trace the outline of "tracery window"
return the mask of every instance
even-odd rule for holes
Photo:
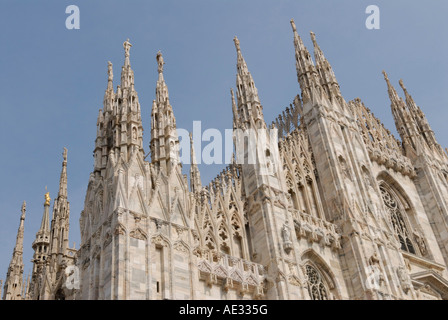
[[[306,273],[308,280],[308,291],[310,296],[312,300],[328,300],[328,293],[325,285],[320,274],[315,268],[310,265],[306,265]]]
[[[380,185],[381,196],[382,194],[383,201],[387,209],[389,214],[389,218],[392,225],[395,233],[398,237],[402,250],[415,254],[416,252],[413,244],[411,239],[409,235],[411,234],[409,230],[405,220],[406,214],[403,209],[403,207],[399,200],[388,190],[381,186]]]

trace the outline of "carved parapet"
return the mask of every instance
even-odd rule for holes
[[[223,287],[224,291],[229,291],[229,289],[233,289],[234,285],[233,283],[233,279],[228,277],[228,278],[225,279]]]
[[[394,171],[399,172],[403,174],[412,178],[416,176],[415,171],[410,159],[405,156],[404,155],[393,150],[388,150],[384,147],[384,152],[379,145],[375,145],[371,142],[367,144],[367,148],[370,160],[376,162],[381,165],[383,165],[387,168],[393,169]]]
[[[260,286],[262,286],[265,277],[264,270],[265,270],[264,266],[242,259],[224,254],[220,253],[220,259],[215,260],[199,258],[197,264],[201,279],[205,281],[207,285],[212,286],[218,284],[222,285],[223,290],[227,291],[233,289],[237,289],[239,293],[243,295],[247,293],[253,292],[255,295],[260,292]]]
[[[311,242],[318,242],[322,246],[329,246],[335,249],[340,248],[340,234],[336,230],[336,226],[329,222],[314,216],[310,215],[305,212],[297,210],[292,210],[297,239],[302,237],[306,238]]]

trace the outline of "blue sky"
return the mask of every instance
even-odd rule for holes
[[[1,154],[0,161],[0,279],[4,279],[14,246],[22,201],[27,200],[27,216],[25,224],[25,274],[31,270],[32,244],[42,219],[45,185],[53,198],[57,194],[63,147],[68,147],[68,187],[71,215],[70,239],[79,245],[79,218],[83,205],[89,175],[93,168],[93,151],[98,111],[101,107],[107,79],[107,60],[113,62],[116,88],[124,58],[122,43],[128,37],[132,43],[131,64],[135,74],[135,85],[142,107],[145,152],[149,152],[151,102],[154,98],[157,75],[156,52],[161,49],[166,63],[164,72],[178,127],[191,130],[193,121],[202,120],[202,129],[215,128],[222,130],[230,128],[232,119],[229,89],[235,85],[236,59],[233,37],[238,36],[243,54],[257,86],[267,122],[271,122],[299,93],[294,58],[293,37],[289,21],[293,17],[307,48],[312,49],[309,31],[315,31],[318,42],[332,65],[346,101],[359,97],[389,129],[395,132],[386,87],[381,71],[385,69],[394,85],[399,89],[398,80],[402,78],[411,94],[426,114],[440,144],[444,147],[448,146],[446,125],[448,100],[448,67],[446,61],[448,23],[446,19],[448,2],[433,0],[424,2],[343,0],[337,1],[248,1],[142,1],[133,0],[123,1],[102,0],[90,1],[29,1],[2,0],[0,6],[0,40],[2,48],[0,55],[1,120],[0,133]],[[65,8],[72,4],[79,6],[81,19],[79,31],[65,29]],[[367,30],[365,8],[371,4],[377,5],[381,11],[381,30]],[[222,165],[200,166],[202,179],[206,184],[222,169]],[[184,173],[188,173],[188,166],[184,166]]]

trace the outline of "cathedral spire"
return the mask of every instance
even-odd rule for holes
[[[201,190],[202,188],[202,184],[200,176],[200,172],[197,165],[196,155],[195,153],[193,137],[192,133],[190,133],[190,156],[191,160],[190,169],[190,187],[192,192],[197,192]]]
[[[45,195],[44,212],[42,219],[40,228],[38,232],[39,233],[48,233],[50,229],[50,225],[49,210],[51,199],[48,191]]]
[[[266,128],[266,126],[258,94],[258,90],[255,86],[252,76],[247,67],[247,65],[242,55],[238,38],[235,35],[234,41],[237,52],[237,71],[236,84],[237,90],[238,110],[241,110],[242,124],[245,128]]]
[[[300,85],[302,93],[302,99],[305,104],[312,96],[314,89],[318,89],[319,94],[322,89],[318,73],[311,58],[311,56],[308,50],[304,45],[302,40],[297,31],[295,23],[292,18],[290,22],[293,30],[295,51],[296,67],[298,81]]]
[[[233,129],[234,129],[238,128],[239,124],[239,116],[238,111],[235,100],[234,92],[232,88],[230,89],[232,104],[233,122]]]
[[[60,177],[59,186],[58,198],[62,197],[67,198],[67,150],[64,146],[63,151],[63,156],[62,169]]]
[[[176,118],[175,120],[173,109],[169,102],[168,89],[163,76],[163,71],[165,62],[160,51],[159,51],[156,56],[158,67],[158,80],[156,86],[156,99],[154,100],[151,115],[151,141],[150,145],[152,162],[155,163],[167,173],[172,172],[170,171],[180,163],[179,154],[179,141],[176,129]]]
[[[121,82],[121,89],[129,88],[133,91],[134,81],[134,73],[132,69],[131,70],[130,59],[130,49],[132,46],[128,39],[123,43],[123,47],[125,52],[125,59],[123,67],[122,65]]]
[[[108,63],[108,81],[107,86],[104,97],[103,103],[104,107],[104,111],[112,111],[113,101],[114,97],[113,80],[113,69],[112,64],[109,60]]]
[[[158,65],[158,79],[156,87],[156,99],[157,103],[161,103],[166,101],[169,100],[169,95],[167,86],[164,80],[163,73],[164,64],[165,64],[162,54],[159,50],[156,57],[156,58]]]
[[[392,84],[391,84],[387,74],[384,70],[382,72],[388,88],[388,92],[389,96],[390,99],[393,104],[397,104],[399,103],[401,99],[398,95],[395,89]]]
[[[404,85],[403,80],[399,79],[399,83],[405,95],[406,105],[412,117],[420,135],[423,139],[423,141],[427,144],[429,148],[433,150],[436,149],[440,156],[445,157],[443,150],[439,143],[436,140],[434,132],[430,126],[428,121],[425,115],[422,111],[417,105],[405,86]]]
[[[124,66],[126,67],[130,67],[130,49],[132,46],[130,42],[129,43],[129,38],[123,43],[123,47],[125,51],[125,59]]]
[[[395,89],[391,83],[386,72],[383,71],[384,78],[387,84],[388,89],[388,93],[391,103],[391,109],[395,122],[396,128],[399,133],[402,140],[403,145],[406,151],[409,151],[409,148],[411,148],[415,151],[420,150],[419,142],[417,140],[418,132],[413,119],[406,107],[405,103],[401,97],[399,97]]]
[[[315,34],[311,31],[310,33],[314,48],[314,55],[316,64],[316,68],[320,76],[320,80],[328,96],[332,99],[335,97],[342,97],[340,90],[339,85],[337,81],[333,70],[330,64],[323,54],[323,52],[317,42]]]
[[[235,35],[234,40],[235,47],[237,51],[237,69],[239,74],[242,75],[249,74],[248,68],[244,58],[242,55],[240,45],[240,43],[237,37]]]
[[[113,91],[113,65],[109,60],[108,62],[108,77],[107,92]]]
[[[27,276],[25,285],[23,289],[23,293],[22,296],[25,300],[29,300],[29,293],[30,279],[30,275],[28,272],[28,276]]]
[[[23,251],[24,229],[24,224],[26,212],[26,202],[24,201],[22,205],[21,212],[20,222],[17,234],[15,247],[14,249],[12,258],[8,269],[4,287],[3,300],[22,300],[21,289],[22,291],[24,265],[23,262]]]
[[[401,80],[400,78],[399,83],[405,95],[406,103],[408,107],[412,112],[416,112],[418,108],[415,102],[412,97],[407,90],[402,79]]]
[[[40,280],[44,277],[46,263],[48,262],[48,258],[50,251],[50,225],[49,210],[51,199],[48,191],[44,196],[45,200],[44,205],[44,210],[41,223],[41,226],[37,233],[34,241],[32,244],[32,249],[34,250],[33,259],[33,264],[32,277],[29,290],[29,294],[31,299],[38,297],[41,289],[42,284]]]
[[[54,202],[53,213],[51,224],[51,259],[52,267],[61,263],[61,259],[67,254],[69,230],[69,220],[70,210],[69,203],[67,200],[67,150],[64,146],[62,167],[59,185],[59,190],[58,195]]]
[[[36,234],[36,238],[32,244],[32,247],[34,251],[33,260],[33,279],[36,279],[41,276],[44,271],[42,267],[48,260],[48,257],[50,249],[50,224],[49,211],[51,199],[48,191],[45,195],[44,210],[43,214],[40,228]],[[31,287],[38,289],[38,285],[35,280]]]

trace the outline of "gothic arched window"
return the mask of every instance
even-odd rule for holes
[[[405,219],[406,215],[404,211],[403,206],[398,198],[383,186],[380,186],[381,195],[388,212],[390,221],[395,233],[399,240],[402,250],[415,254],[416,252],[413,244],[411,239],[409,235],[411,234]]]
[[[328,300],[328,292],[320,274],[315,268],[310,265],[306,265],[306,273],[308,280],[308,291],[310,296],[312,300]]]

